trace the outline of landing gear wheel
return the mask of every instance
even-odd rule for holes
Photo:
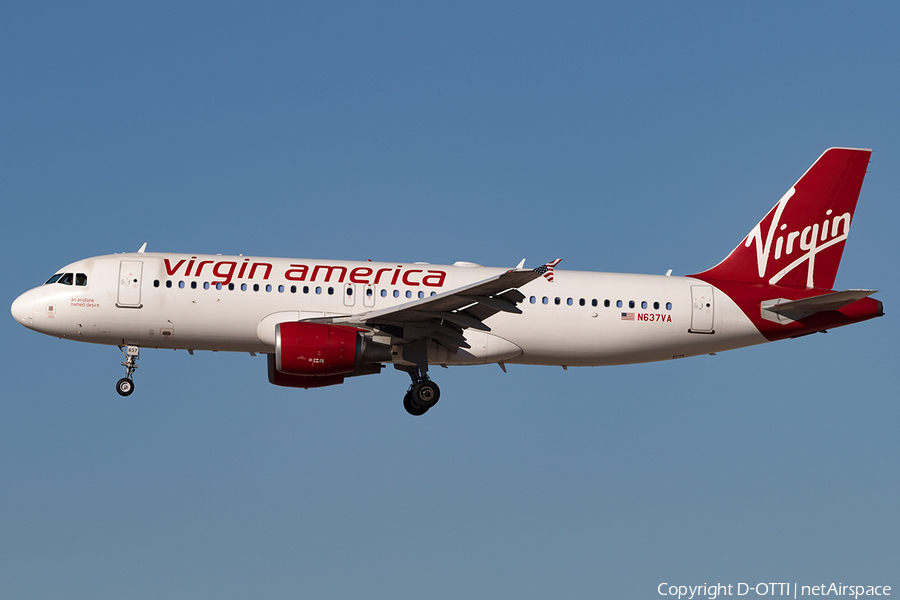
[[[414,385],[411,391],[410,405],[426,410],[427,411],[437,403],[440,397],[440,390],[435,382],[428,380],[424,380]]]
[[[116,387],[117,391],[121,396],[125,397],[130,395],[134,390],[134,385],[132,380],[127,378],[122,378],[117,382]]]
[[[403,400],[403,404],[404,408],[410,415],[415,416],[422,416],[427,412],[427,408],[425,409],[420,408],[417,406],[413,406],[411,401],[412,397],[412,391],[408,391],[405,395]]]
[[[406,371],[411,379],[411,384],[404,397],[403,403],[405,409],[410,415],[419,416],[424,414],[438,402],[440,395],[439,387],[427,377],[428,366],[427,357],[427,347],[423,338],[404,348],[403,355],[405,360],[409,360],[412,364],[404,366],[394,365],[398,369]]]

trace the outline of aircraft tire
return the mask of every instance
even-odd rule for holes
[[[413,386],[410,402],[412,406],[421,408],[427,411],[437,403],[440,397],[440,390],[435,382],[428,380],[424,380]]]
[[[408,391],[405,395],[403,400],[403,404],[404,408],[410,415],[415,416],[422,416],[427,412],[427,408],[423,409],[412,405],[412,391]]]
[[[134,385],[133,381],[127,378],[123,378],[118,381],[116,385],[116,389],[119,394],[124,397],[131,395],[134,390]]]

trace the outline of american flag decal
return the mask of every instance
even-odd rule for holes
[[[542,275],[550,282],[554,282],[553,269],[563,259],[559,258],[553,261],[552,261],[533,269],[537,273]]]
[[[631,312],[625,312],[621,313],[621,320],[626,321],[634,321],[635,319],[635,313]]]

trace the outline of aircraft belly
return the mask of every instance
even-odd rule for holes
[[[515,344],[501,337],[488,333],[470,329],[465,332],[466,341],[471,348],[460,348],[455,354],[443,346],[432,341],[428,347],[428,359],[430,364],[451,365],[471,365],[504,362],[510,362],[516,357],[522,354],[522,349]]]
[[[257,326],[265,311],[247,302],[225,304],[218,298],[206,294],[176,293],[169,297],[161,293],[144,295],[144,305],[140,308],[115,308],[109,334],[99,339],[84,339],[101,343],[135,345],[140,347],[222,351],[263,352],[269,351],[256,334]]]

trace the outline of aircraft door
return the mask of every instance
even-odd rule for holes
[[[124,260],[120,262],[117,307],[141,308],[141,291],[142,261]]]
[[[344,291],[344,305],[350,307],[354,306],[355,304],[356,288],[357,286],[351,283],[346,283]]]
[[[694,333],[714,333],[713,326],[714,307],[713,292],[712,286],[704,285],[691,285],[692,299],[692,314],[691,327],[690,331]]]

